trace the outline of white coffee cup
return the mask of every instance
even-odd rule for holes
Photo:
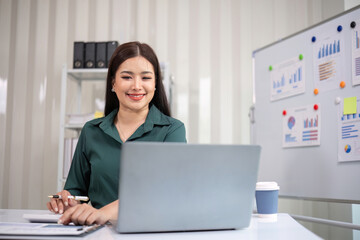
[[[264,218],[277,218],[278,204],[278,193],[280,188],[276,182],[258,182],[256,185],[256,194],[255,192],[258,216]]]

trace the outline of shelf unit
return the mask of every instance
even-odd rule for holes
[[[107,69],[95,69],[97,68],[89,69],[68,69],[66,63],[62,69],[61,86],[60,109],[60,119],[59,140],[59,144],[58,161],[57,190],[60,191],[62,190],[66,179],[63,178],[64,154],[64,147],[65,131],[68,130],[76,131],[79,134],[83,126],[82,124],[68,124],[65,122],[66,110],[67,88],[67,84],[68,80],[75,81],[77,85],[76,96],[76,102],[77,106],[76,109],[77,113],[81,113],[82,105],[82,83],[85,81],[97,81],[102,80],[106,85]]]

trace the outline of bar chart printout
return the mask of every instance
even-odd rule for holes
[[[313,49],[314,71],[314,86],[320,90],[325,91],[332,90],[338,88],[339,84],[342,79],[342,66],[345,54],[343,54],[344,50],[343,37],[340,33],[336,33],[336,34],[332,36],[328,35],[325,36],[314,44]]]
[[[320,108],[314,111],[313,105],[289,109],[286,109],[286,114],[283,118],[283,138],[282,140],[284,148],[290,147],[294,147],[313,146],[320,145],[320,115],[321,117]]]
[[[305,92],[305,78],[304,80],[305,72],[305,60],[301,60],[297,57],[292,58],[276,65],[274,65],[273,69],[270,73],[270,99],[272,101],[303,93]]]
[[[352,84],[355,85],[359,85],[360,83],[360,24],[357,24],[355,29],[352,30]],[[360,22],[360,19],[359,21],[356,22]]]
[[[338,162],[356,161],[360,161],[360,94],[357,98],[357,107],[356,113],[348,114],[344,115],[343,106],[341,103],[340,105],[338,113]]]

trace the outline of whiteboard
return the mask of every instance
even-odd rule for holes
[[[326,21],[253,52],[254,82],[254,105],[250,112],[251,120],[251,143],[262,145],[262,150],[259,171],[259,181],[275,181],[280,184],[280,196],[319,199],[328,199],[340,201],[360,202],[360,161],[339,161],[339,124],[342,124],[338,117],[343,113],[342,107],[345,98],[356,96],[360,106],[360,85],[353,85],[353,49],[354,31],[360,26],[360,6]],[[312,109],[315,104],[318,106],[319,120],[318,144],[292,147],[284,147],[284,132],[289,125],[284,124],[284,119],[294,110],[305,106]],[[336,59],[337,55],[325,56],[332,59],[333,76],[321,71],[321,66],[325,66],[322,60],[326,59],[322,54],[322,48],[329,45],[328,53],[339,54],[341,49],[341,57]],[[283,82],[284,73],[286,77],[286,84],[294,83],[294,79],[298,81],[303,80],[303,85],[295,86],[300,89],[289,95]],[[287,67],[298,63],[302,63],[298,66],[298,74],[292,81],[291,78],[293,69]],[[350,23],[356,21],[356,28],[351,28]],[[346,86],[341,88],[339,82],[345,81]],[[319,90],[318,95],[313,94],[315,87]],[[342,26],[342,31],[338,31],[338,26]],[[299,120],[297,124],[304,124]],[[313,43],[313,37],[317,37]],[[285,109],[286,115],[282,114]],[[273,91],[277,88],[277,92]]]

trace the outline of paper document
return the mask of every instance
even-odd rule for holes
[[[296,95],[301,94],[305,92],[305,60],[300,60],[299,57],[294,57],[278,64],[274,65],[274,67],[270,74],[271,81],[270,88],[271,93],[270,98],[271,101],[277,100]]]
[[[50,213],[48,214],[23,214],[23,218],[31,222],[40,223],[57,223],[59,219],[62,215],[60,214]]]
[[[338,162],[360,161],[360,96],[353,96],[355,97],[344,98],[343,104],[339,104],[338,117]],[[349,104],[352,106],[345,106]],[[346,111],[345,108],[349,108]]]
[[[314,105],[309,105],[286,109],[286,115],[283,116],[283,130],[282,143],[283,148],[292,147],[300,147],[315,146],[320,145],[321,119],[321,109],[319,104],[315,104],[318,109],[316,110],[314,109]]]
[[[316,41],[313,45],[313,60],[314,86],[322,92],[338,89],[341,81],[345,79],[343,72],[345,68],[346,57],[344,53],[345,45],[345,34],[334,31],[328,31],[330,32],[325,32],[318,36]]]
[[[71,225],[53,224],[31,223],[18,223],[4,222],[0,222],[0,235],[19,235],[44,236],[48,235],[59,236],[77,236],[88,232],[93,231],[101,227],[100,225],[82,226]]]

